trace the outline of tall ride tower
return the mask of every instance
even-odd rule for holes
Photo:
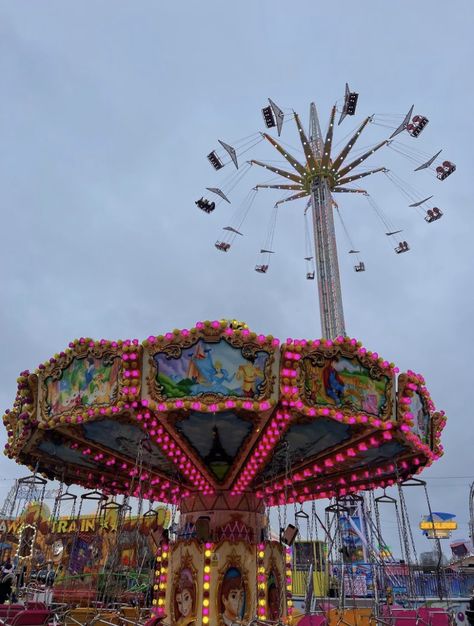
[[[312,208],[315,257],[316,262],[322,336],[326,338],[333,338],[340,335],[345,336],[345,327],[335,232],[333,210],[334,203],[325,177],[313,180],[311,191],[311,204]],[[311,103],[310,110],[310,123],[309,136],[311,148],[316,159],[321,160],[324,145],[315,103]]]

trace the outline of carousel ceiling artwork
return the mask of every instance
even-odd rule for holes
[[[191,495],[211,496],[221,491],[236,497],[251,491],[270,505],[346,495],[378,486],[384,487],[418,473],[443,453],[439,435],[446,421],[443,412],[436,412],[422,377],[410,371],[399,375],[396,367],[352,338],[339,336],[333,340],[288,340],[281,345],[278,339],[253,332],[243,325],[237,328],[224,320],[200,322],[192,329],[176,330],[140,341],[95,341],[83,338],[70,343],[68,348],[39,366],[35,373],[22,372],[18,380],[18,392],[13,408],[3,415],[8,434],[5,454],[48,477],[99,489],[107,494],[130,493],[158,501],[177,503]],[[137,481],[137,456],[144,470]]]

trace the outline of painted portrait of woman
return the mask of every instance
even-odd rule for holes
[[[196,588],[194,582],[192,573],[190,569],[185,568],[181,570],[173,595],[173,604],[175,620],[174,621],[174,626],[193,626],[196,621]]]
[[[246,593],[244,581],[241,572],[236,567],[230,567],[226,572],[222,581],[219,593],[219,601],[220,623],[224,626],[230,626],[241,623],[244,617],[246,606]]]

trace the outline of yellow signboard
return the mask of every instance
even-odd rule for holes
[[[435,522],[429,521],[424,520],[420,522],[419,527],[422,530],[427,530],[434,531],[432,530],[441,531],[452,531],[457,529],[457,521],[433,521]]]

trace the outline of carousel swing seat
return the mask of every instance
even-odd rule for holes
[[[439,607],[420,607],[418,610],[418,615],[419,619],[418,622],[419,626],[423,625],[426,626],[448,626],[451,622],[450,616],[443,608]]]
[[[407,609],[395,607],[388,607],[387,616],[387,620],[391,626],[418,626],[418,613],[416,609]]]
[[[369,607],[359,607],[357,608],[352,608],[340,609],[336,608],[329,610],[327,617],[328,626],[376,626],[376,621],[372,609]]]
[[[120,622],[121,626],[140,626],[145,620],[142,619],[141,611],[138,606],[121,606],[119,610],[119,614]]]
[[[97,614],[97,609],[93,607],[78,607],[72,609],[65,614],[64,622],[64,626],[87,626]]]
[[[89,623],[89,626],[118,626],[120,623],[120,616],[117,611],[109,610],[99,610]]]
[[[16,612],[17,613],[7,620],[0,620],[0,624],[7,626],[42,626],[48,623],[51,616],[51,611],[47,609],[32,610],[28,609],[24,609]]]

